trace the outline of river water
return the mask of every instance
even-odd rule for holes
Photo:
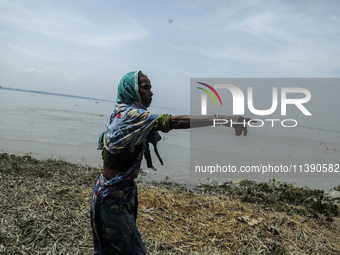
[[[114,103],[102,101],[25,92],[0,89],[0,151],[12,154],[21,155],[27,154],[39,159],[63,159],[70,162],[97,167],[102,167],[101,152],[96,150],[98,139],[105,127],[106,122],[112,111]],[[155,180],[163,180],[167,177],[177,182],[195,184],[199,182],[212,182],[217,183],[238,178],[231,176],[224,178],[191,178],[190,173],[190,130],[174,130],[168,133],[161,133],[162,139],[158,147],[165,165],[161,166],[156,156],[152,153],[154,165],[158,171],[148,170],[144,161],[142,167],[147,174],[146,179]],[[317,148],[320,152],[333,159],[339,159],[340,145],[340,133],[304,129],[297,132],[294,138],[287,138],[287,134],[283,134],[279,138],[283,147],[287,140],[292,139],[296,142],[291,150],[292,154],[311,146]],[[227,131],[219,130],[216,135],[225,135],[224,139],[229,139],[230,145],[234,142],[239,144],[246,143],[248,148],[246,153],[250,155],[251,150],[256,152],[259,142],[262,147],[258,154],[254,153],[250,157],[262,158],[270,157],[270,149],[273,143],[272,137],[255,130],[250,130],[248,137],[237,140],[231,129]],[[321,180],[304,180],[303,178],[295,179],[291,177],[287,179],[297,185],[306,186],[316,188],[339,185],[339,178],[330,178],[325,177]],[[187,114],[187,112],[171,109],[164,109],[150,106],[149,111],[153,113]],[[212,146],[205,146],[206,154],[212,154],[219,149]],[[269,181],[265,176],[249,176],[249,178],[259,181]],[[235,155],[244,157],[245,150],[240,148],[240,153]],[[306,131],[313,132],[306,136]],[[297,142],[295,138],[301,138]],[[262,153],[266,149],[268,153]],[[230,155],[234,152],[229,151]]]

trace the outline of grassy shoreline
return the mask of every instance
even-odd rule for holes
[[[222,185],[202,185],[190,188],[170,182],[148,183],[138,181],[139,193],[139,212],[137,224],[150,254],[314,254],[340,254],[340,238],[338,234],[340,229],[339,207],[322,197],[322,191],[294,187],[287,184],[274,182],[264,183],[257,183],[250,181],[241,181],[237,186],[226,183]],[[73,164],[60,160],[37,160],[29,156],[22,157],[1,153],[0,158],[1,219],[0,254],[93,254],[92,239],[89,220],[89,209],[93,183],[100,169]]]

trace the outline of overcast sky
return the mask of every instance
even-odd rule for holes
[[[5,87],[38,90],[115,100],[117,83],[124,74],[131,71],[141,70],[147,74],[152,82],[154,95],[153,105],[188,110],[190,97],[189,91],[190,77],[340,77],[340,1],[312,1],[308,0],[290,1],[243,1],[201,0],[143,1],[83,0],[79,1],[47,0],[8,0],[0,0],[0,85]]]

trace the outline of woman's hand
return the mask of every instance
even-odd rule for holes
[[[233,127],[235,130],[235,135],[239,136],[242,135],[243,132],[245,137],[247,134],[247,122],[252,119],[240,116],[219,116],[220,119],[222,119],[222,118],[228,121],[225,125],[231,127]],[[255,122],[257,121],[252,121]]]

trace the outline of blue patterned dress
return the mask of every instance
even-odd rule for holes
[[[159,115],[149,113],[141,103],[135,102],[128,104],[117,104],[107,124],[104,134],[104,148],[114,154],[133,150],[135,146],[139,146],[140,150],[136,160],[127,171],[119,173],[115,178],[109,180],[104,177],[101,171],[95,182],[91,204],[91,222],[95,255],[110,254],[148,254],[136,225],[137,209],[137,188],[134,180],[138,175],[145,148],[145,141],[147,136],[149,142],[155,145],[161,138],[157,132],[149,133]]]

